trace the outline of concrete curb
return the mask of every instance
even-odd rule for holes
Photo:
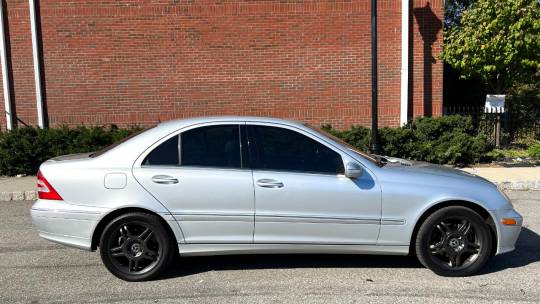
[[[540,191],[540,180],[535,181],[523,181],[503,182],[495,183],[501,190],[508,191]],[[28,190],[26,191],[4,192],[0,192],[0,202],[19,201],[31,201],[37,199],[37,190]]]
[[[24,191],[4,192],[0,192],[0,202],[17,201],[32,200],[36,200],[37,198],[37,191],[35,190],[30,190],[28,191]]]
[[[540,180],[536,180],[538,181],[521,181],[507,182],[503,182],[495,183],[500,189],[505,190],[529,190],[536,191],[540,190]]]

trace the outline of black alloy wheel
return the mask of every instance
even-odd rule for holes
[[[140,213],[131,213],[120,216],[107,225],[103,232],[100,243],[100,252],[103,263],[112,274],[124,280],[131,281],[139,281],[148,280],[154,278],[163,272],[168,266],[175,255],[173,251],[175,247],[172,238],[156,216],[150,214]]]
[[[473,274],[481,268],[489,258],[491,253],[492,243],[489,226],[478,214],[471,209],[459,206],[452,206],[438,210],[427,218],[419,229],[416,241],[416,251],[418,258],[423,265],[440,275],[447,276],[465,276]]]

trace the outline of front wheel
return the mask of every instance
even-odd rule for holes
[[[161,274],[168,266],[173,259],[175,247],[172,239],[158,217],[150,214],[136,212],[122,215],[116,218],[107,225],[103,231],[100,242],[100,254],[103,262],[107,269],[114,275],[121,279],[128,281],[140,281],[149,280]]]
[[[467,276],[475,273],[485,264],[490,257],[492,245],[492,241],[489,227],[482,218],[475,212],[469,208],[458,206],[451,206],[440,209],[429,216],[421,225],[417,235],[415,247],[418,259],[422,264],[436,273],[443,276]]]

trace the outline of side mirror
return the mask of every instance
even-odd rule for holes
[[[345,176],[349,178],[354,179],[359,178],[362,174],[363,170],[361,166],[358,163],[354,162],[348,162],[345,167]]]

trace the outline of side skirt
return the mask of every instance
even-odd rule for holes
[[[393,255],[407,255],[409,252],[409,246],[368,245],[332,245],[310,244],[179,244],[179,251],[181,256],[201,256],[224,255],[247,254],[370,254]]]

